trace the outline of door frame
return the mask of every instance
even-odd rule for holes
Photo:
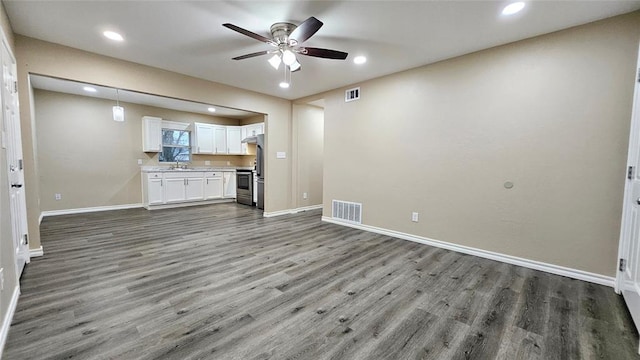
[[[632,222],[630,218],[633,198],[631,200],[633,188],[629,174],[629,170],[635,175],[640,169],[636,168],[640,151],[640,101],[637,100],[640,96],[640,44],[639,46],[637,62],[634,84],[633,104],[631,117],[629,141],[625,182],[622,214],[618,254],[618,259],[616,262],[616,272],[615,291],[618,295],[622,293],[622,284],[624,272],[620,270],[620,262],[625,261],[626,251],[632,240],[630,237],[633,232],[631,226]]]

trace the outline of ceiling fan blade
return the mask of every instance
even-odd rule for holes
[[[244,55],[232,58],[234,60],[241,60],[254,57],[265,55],[271,52],[267,51],[259,51],[261,52],[257,52]]]
[[[300,44],[307,40],[317,32],[323,25],[323,23],[314,17],[312,16],[300,24],[289,36],[290,39],[296,40],[297,44]]]
[[[299,53],[303,55],[322,58],[333,59],[343,60],[347,58],[348,53],[340,51],[328,49],[308,47],[304,47],[299,49]]]
[[[274,44],[273,40],[270,39],[263,36],[237,26],[229,23],[224,23],[223,26],[235,31],[252,38],[257,40],[263,42],[270,44]]]

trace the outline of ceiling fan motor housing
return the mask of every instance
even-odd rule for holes
[[[287,45],[294,46],[298,43],[295,40],[289,39],[290,34],[298,27],[294,24],[285,22],[279,22],[272,25],[270,29],[271,34],[274,41],[279,45]]]

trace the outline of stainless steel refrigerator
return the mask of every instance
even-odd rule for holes
[[[256,136],[256,164],[257,186],[257,207],[260,209],[264,209],[264,158],[265,154],[264,147],[264,134],[260,134]]]

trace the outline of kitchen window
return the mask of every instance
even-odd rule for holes
[[[160,152],[159,159],[160,162],[190,162],[191,158],[191,152],[190,131],[170,129],[162,129],[162,151]]]

